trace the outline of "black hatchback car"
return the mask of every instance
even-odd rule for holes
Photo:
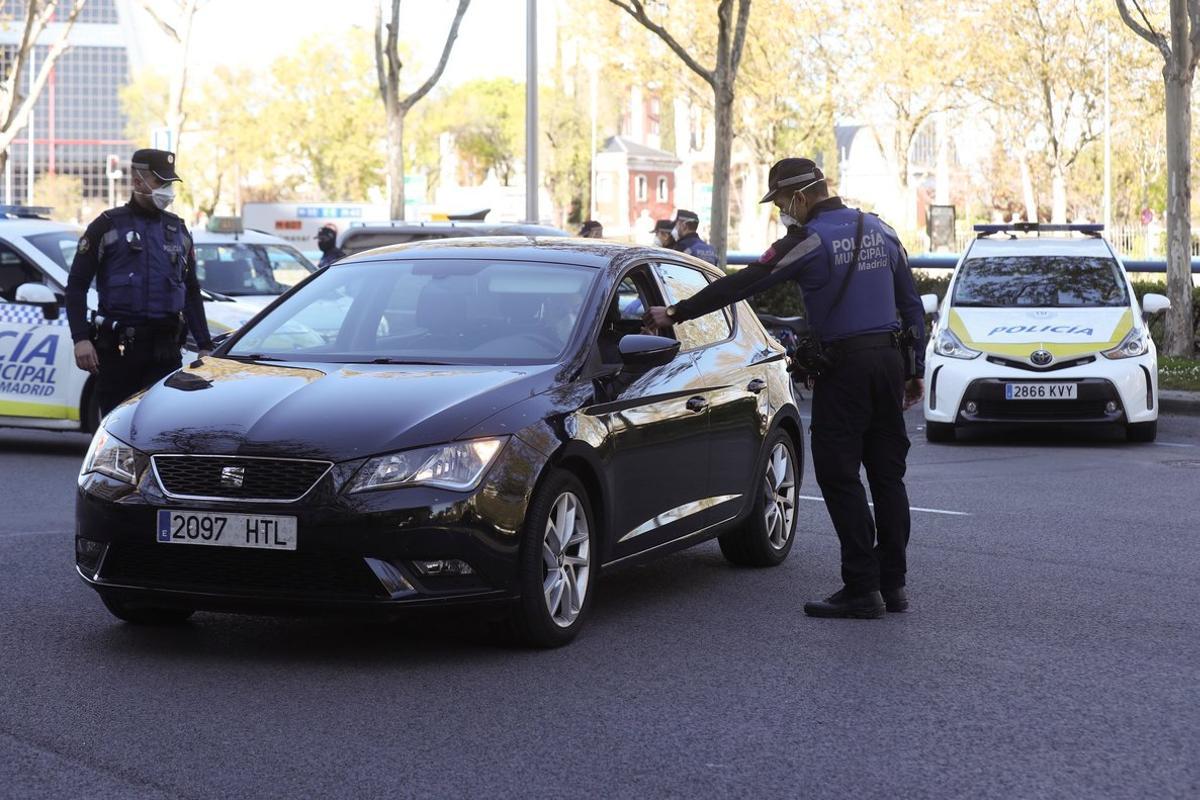
[[[802,429],[782,350],[744,304],[660,331],[643,329],[644,309],[685,299],[719,275],[711,266],[683,255],[587,240],[508,237],[401,245],[349,258],[301,282],[204,359],[166,378],[107,415],[88,452],[79,477],[76,550],[78,572],[117,617],[133,622],[181,621],[196,609],[273,613],[359,610],[484,603],[501,605],[525,640],[548,647],[570,641],[588,616],[600,570],[719,537],[722,553],[739,565],[782,563],[793,543],[802,466]]]

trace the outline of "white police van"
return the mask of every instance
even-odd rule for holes
[[[242,220],[237,217],[213,217],[204,230],[193,231],[197,265],[197,276],[202,287],[211,292],[232,298],[242,303],[261,309],[316,270],[316,266],[284,239],[261,232],[244,229]]]
[[[83,230],[76,226],[45,219],[51,209],[36,207],[0,206],[0,426],[93,431],[100,418],[93,390],[94,378],[74,365],[74,348],[65,313],[65,288],[71,262]],[[235,330],[257,313],[256,307],[205,294],[205,313],[213,336]],[[96,309],[99,298],[93,288],[88,295],[89,308]]]
[[[938,312],[926,354],[924,414],[928,441],[952,441],[961,426],[991,423],[1064,423],[1091,422],[1124,424],[1130,441],[1154,441],[1158,416],[1157,353],[1145,323],[1170,305],[1164,295],[1146,294],[1140,307],[1121,261],[1101,235],[1103,225],[1044,225],[1019,223],[1011,225],[976,225],[977,235],[957,264],[945,298],[939,304],[936,295],[923,296],[927,313]]]

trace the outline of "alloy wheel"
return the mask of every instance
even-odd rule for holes
[[[790,451],[782,442],[777,442],[772,449],[763,482],[765,523],[769,542],[772,548],[778,550],[783,548],[792,534],[797,496],[797,488],[794,464]]]
[[[565,628],[571,625],[582,610],[588,589],[590,566],[590,542],[587,517],[579,498],[570,491],[561,493],[553,504],[547,520],[543,541],[543,592],[547,610],[556,625]]]

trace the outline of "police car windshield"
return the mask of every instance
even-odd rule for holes
[[[353,363],[519,365],[553,363],[561,357],[574,333],[597,271],[569,265],[464,259],[337,264],[298,289],[256,324],[241,331],[226,353],[233,358],[257,355],[294,361]]]
[[[64,270],[69,270],[75,254],[82,231],[75,230],[65,230],[26,236],[27,241],[39,251],[48,257]]]
[[[212,292],[230,296],[261,295],[274,295],[281,294],[315,270],[314,266],[297,251],[288,246],[239,243],[202,243],[195,246],[198,278],[202,287]]]
[[[964,262],[957,280],[951,305],[962,307],[1116,307],[1128,305],[1125,283],[1115,259],[1096,256],[1002,256],[970,258]]]

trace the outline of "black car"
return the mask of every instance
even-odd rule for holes
[[[372,249],[392,245],[437,239],[472,237],[520,236],[543,237],[568,237],[568,233],[555,227],[531,223],[491,223],[479,221],[442,221],[426,222],[392,221],[351,226],[341,233],[338,247],[347,255],[353,255]]]
[[[600,242],[513,237],[401,245],[349,258],[305,280],[206,357],[114,409],[94,438],[79,477],[76,550],[78,571],[116,616],[132,622],[180,621],[197,609],[282,613],[383,609],[473,603],[500,604],[527,641],[546,646],[570,641],[588,613],[600,569],[670,552],[717,536],[726,558],[741,565],[782,563],[793,543],[802,466],[802,429],[782,350],[744,304],[651,335],[642,329],[645,308],[683,300],[720,275],[712,267],[684,255]]]

